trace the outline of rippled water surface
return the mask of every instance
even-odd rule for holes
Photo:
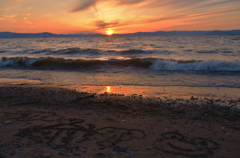
[[[227,87],[240,88],[240,36],[179,36],[127,37],[113,37],[55,38],[7,39],[0,39],[0,78],[22,78],[38,80],[47,83],[67,84],[88,85],[127,85],[150,86],[177,86],[200,87]]]

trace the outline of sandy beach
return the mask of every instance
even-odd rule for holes
[[[47,1],[35,0],[0,0],[0,158],[240,158],[240,17],[240,0],[167,0],[51,0]]]
[[[239,157],[240,137],[240,119],[239,110],[234,107],[239,104],[240,100],[226,100],[206,98],[202,99],[194,97],[187,99],[153,98],[144,97],[137,94],[126,96],[122,94],[107,93],[107,92],[99,94],[83,92],[79,92],[73,89],[57,87],[25,85],[1,85],[0,90],[0,157],[4,158],[11,157],[74,157],[99,158],[122,157],[131,158],[162,157],[213,157],[222,158],[233,157],[231,158]]]

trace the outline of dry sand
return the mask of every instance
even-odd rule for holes
[[[1,85],[0,90],[0,158],[5,157],[49,157],[53,158],[64,157],[107,158],[113,157],[132,158],[139,158],[198,157],[236,158],[240,156],[240,117],[239,110],[234,108],[240,104],[240,99],[231,100],[211,99],[207,98],[203,99],[194,98],[188,99],[180,99],[158,98],[152,99],[138,95],[126,96],[108,93],[104,93],[99,95],[81,92],[63,88],[19,85],[7,86]]]

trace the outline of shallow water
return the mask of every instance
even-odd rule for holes
[[[168,36],[140,37],[112,37],[58,38],[11,39],[0,39],[0,78],[10,78],[38,80],[44,83],[53,84],[87,86],[131,86],[150,87],[168,87],[166,86],[197,87],[213,87],[217,88],[222,87],[240,89],[240,36]]]
[[[240,88],[217,87],[199,87],[177,86],[135,86],[131,85],[125,86],[127,85],[109,86],[93,86],[75,85],[53,84],[49,84],[43,83],[37,80],[19,79],[0,78],[0,86],[27,86],[58,87],[72,89],[81,92],[95,93],[98,95],[104,94],[106,93],[111,96],[121,96],[144,97],[150,97],[153,99],[159,98],[164,99],[190,99],[193,97],[197,99],[221,99],[222,101],[227,100],[227,101],[234,100],[239,100]],[[236,107],[240,108],[240,105],[236,105]]]

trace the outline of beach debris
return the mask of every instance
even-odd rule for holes
[[[4,125],[7,125],[13,123],[9,120],[7,121],[6,122],[5,120]]]

